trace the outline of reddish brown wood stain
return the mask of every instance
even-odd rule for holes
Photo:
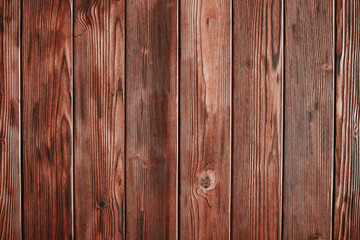
[[[74,0],[74,70],[74,119],[74,172],[75,236],[79,239],[125,239],[125,213],[124,182],[125,164],[124,160],[125,148],[124,130],[125,122],[125,75],[124,68],[125,38],[124,34],[125,14],[125,0],[96,1]]]
[[[141,0],[0,0],[0,239],[286,239],[360,239],[359,85],[360,4],[358,0]]]
[[[244,24],[234,24],[233,39],[233,131],[232,200],[232,220],[231,231],[233,239],[279,239],[281,235],[282,195],[282,176],[283,96],[283,33],[282,2],[278,0],[258,2],[250,0],[251,1],[235,1],[233,7],[234,22],[240,22]]]
[[[357,1],[336,0],[336,27],[337,31],[336,40],[336,97],[336,133],[335,154],[334,217],[334,232],[333,239],[360,239],[360,192],[359,188],[360,166],[359,143],[359,118],[358,113],[359,109],[360,65],[359,61],[360,39],[360,3]]]
[[[177,103],[178,82],[177,73],[177,2],[173,0],[136,0],[126,2],[126,101],[126,232],[127,239],[176,239],[177,231]]]
[[[285,13],[284,74],[285,83],[284,94],[284,174],[283,183],[283,238],[288,239],[330,239],[332,226],[332,197],[334,149],[334,99],[335,95],[333,67],[333,1],[321,0],[314,1],[310,0],[300,1],[290,0],[285,3]]]
[[[21,2],[16,0],[14,1],[0,1],[0,239],[20,239],[22,234],[21,230],[21,197],[20,156],[19,147],[20,135],[19,112],[19,100],[20,54],[19,40],[20,34],[20,18],[19,11]]]
[[[197,1],[190,0],[181,2],[181,12],[180,47],[181,51],[180,66],[180,185],[180,239],[229,239],[230,211],[230,168],[231,164],[230,153],[230,99],[231,95],[230,88],[231,83],[230,74],[230,39],[231,23],[230,8],[230,0],[221,0]]]
[[[23,204],[22,208],[23,214],[23,238],[34,239],[46,238],[51,239],[73,239],[72,227],[73,223],[72,216],[73,207],[72,202],[72,109],[71,103],[72,95],[72,26],[71,22],[72,2],[67,0],[23,0],[22,5],[22,39],[21,46],[22,86],[21,90],[22,128],[22,142]]]

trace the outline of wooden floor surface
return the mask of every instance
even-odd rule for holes
[[[173,239],[258,240],[273,239],[336,240],[360,240],[360,0],[63,0],[0,0],[0,239],[143,239],[152,240]]]

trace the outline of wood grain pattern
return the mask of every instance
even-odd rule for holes
[[[20,74],[19,70],[20,64],[20,49],[19,45],[20,29],[20,1],[16,0],[11,1],[7,0],[0,0],[0,239],[21,239],[21,196],[20,158],[19,143],[20,139],[19,124],[19,80]]]
[[[74,4],[75,8],[74,37],[74,129],[75,197],[75,234],[78,239],[124,239],[125,206],[124,189],[125,120],[125,95],[124,48],[125,0],[109,0],[104,1],[92,0],[75,0]]]
[[[333,239],[360,239],[360,194],[359,185],[360,181],[359,126],[359,97],[360,65],[359,61],[360,41],[360,2],[356,0],[337,0],[336,3],[336,60],[336,122],[335,163],[334,210],[334,234]]]
[[[283,238],[288,239],[330,239],[331,235],[332,215],[332,184],[334,133],[334,91],[333,58],[333,1],[323,0],[308,0],[302,1],[290,0],[285,2],[285,85],[284,148],[284,177]]]
[[[283,2],[279,0],[257,1],[234,1],[233,52],[233,139],[232,192],[232,220],[231,231],[233,239],[281,239],[282,190],[282,151],[283,85],[283,25],[282,12]]]
[[[126,2],[126,137],[126,231],[127,239],[176,239],[177,233],[177,79],[177,0],[135,0]]]
[[[180,166],[180,225],[179,230],[181,239],[228,239],[230,223],[230,110],[231,95],[230,62],[231,17],[230,13],[231,1],[227,0],[194,1],[190,0],[181,1],[180,30],[180,47],[181,51],[180,66]]]
[[[0,0],[0,239],[298,239],[360,239],[360,117],[360,0],[66,0]]]
[[[23,236],[27,239],[72,239],[72,234],[72,108],[71,104],[72,94],[72,4],[71,0],[22,0],[22,33],[22,125],[23,185]]]

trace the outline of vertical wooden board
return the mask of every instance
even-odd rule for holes
[[[177,79],[177,0],[131,0],[126,2],[126,137],[126,231],[127,239],[176,239],[177,233]]]
[[[360,40],[360,3],[356,0],[336,0],[336,65],[336,128],[335,157],[335,166],[334,231],[333,239],[360,239],[360,196],[359,183],[360,179],[359,130],[359,96],[360,66],[359,62]]]
[[[232,190],[232,218],[231,231],[233,239],[281,239],[282,191],[282,162],[283,84],[283,20],[282,16],[283,0],[247,1],[234,1],[233,14],[234,21],[233,32],[233,141]]]
[[[284,143],[284,179],[283,238],[288,239],[330,239],[332,222],[332,178],[334,150],[334,87],[333,60],[333,1],[323,0],[308,0],[302,1],[290,0],[285,2],[285,90]]]
[[[231,84],[230,64],[231,56],[230,50],[231,38],[231,0],[213,0],[207,1],[199,0],[183,0],[180,6],[180,47],[181,51],[180,66],[180,196],[180,223],[179,230],[181,239],[228,239],[230,230],[230,173],[231,169],[230,148],[230,118]]]
[[[15,0],[11,1],[7,0],[0,0],[0,239],[21,239],[21,195],[20,161],[19,140],[20,140],[19,123],[19,84],[20,50],[19,46],[20,28],[20,0]]]
[[[124,50],[125,39],[124,34],[125,0],[109,0],[103,1],[93,0],[74,0],[74,92],[75,96],[74,103],[74,141],[75,187],[75,234],[78,239],[124,239],[124,215],[125,211],[124,192],[124,154],[125,144],[124,135],[125,131],[124,94],[125,85],[124,70]]]
[[[21,88],[22,96],[22,124],[23,186],[23,236],[27,239],[72,239],[72,234],[72,118],[72,109],[71,105],[72,93],[72,15],[72,1],[66,0],[22,0],[22,84]]]

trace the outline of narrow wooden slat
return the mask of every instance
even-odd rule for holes
[[[177,97],[177,0],[132,0],[126,2],[126,151],[126,231],[127,239],[176,239],[177,213]]]
[[[125,0],[108,0],[104,1],[92,0],[74,0],[74,7],[74,126],[74,159],[75,169],[74,173],[75,185],[75,233],[77,239],[124,239],[124,221],[125,206],[124,191],[124,161],[125,141],[124,137],[125,111],[124,101],[125,81],[124,63],[125,43],[124,31],[125,17]]]
[[[360,191],[359,187],[360,181],[360,157],[359,126],[360,122],[359,115],[360,99],[359,95],[360,91],[360,65],[359,61],[360,43],[360,2],[357,0],[337,0],[336,3],[336,68],[336,125],[335,160],[335,178],[334,219],[334,239],[360,239]]]
[[[71,105],[72,93],[72,15],[72,0],[23,0],[22,11],[22,85],[21,89],[22,95],[22,123],[23,185],[23,236],[27,239],[72,239],[72,234],[72,118],[72,109]]]
[[[234,1],[233,52],[233,135],[232,198],[232,221],[231,230],[233,239],[281,239],[282,190],[282,150],[283,88],[283,21],[282,14],[283,0],[253,1]]]
[[[334,96],[333,51],[333,0],[307,0],[301,1],[289,0],[285,2],[285,87],[284,146],[284,188],[283,235],[284,239],[330,239],[332,222],[332,180],[334,145]]]
[[[21,2],[18,0],[0,0],[0,239],[21,239],[21,200],[20,196],[21,192],[20,164],[20,159],[19,142],[20,138],[19,133],[19,80],[20,50],[19,46],[20,28],[20,6]]]
[[[180,47],[181,51],[180,66],[180,180],[180,239],[228,239],[230,230],[230,173],[231,169],[230,150],[230,111],[231,93],[230,64],[231,56],[230,52],[231,36],[231,0],[226,0],[183,0],[180,6]]]

